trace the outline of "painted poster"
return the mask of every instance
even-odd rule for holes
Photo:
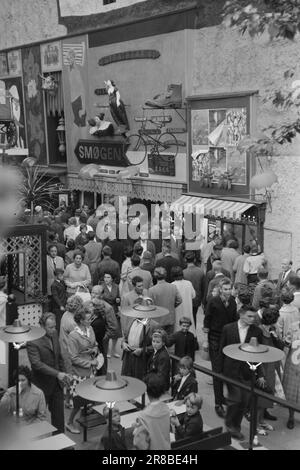
[[[227,170],[232,176],[232,184],[246,185],[247,181],[246,180],[246,152],[241,153],[237,150],[235,146],[228,146],[226,150],[227,160]]]
[[[25,103],[28,143],[29,155],[34,156],[38,159],[40,164],[47,164],[47,153],[45,139],[45,125],[44,116],[43,99],[40,74],[41,76],[40,46],[33,46],[22,49],[22,59],[25,99]]]
[[[12,115],[16,124],[17,138],[17,142],[15,147],[20,148],[26,148],[26,136],[25,125],[24,106],[22,84],[22,77],[12,77],[4,80],[5,86],[7,93],[12,97],[11,104]]]
[[[217,181],[219,176],[225,172],[226,170],[226,152],[225,148],[221,147],[210,147],[209,152],[209,160],[210,172],[212,172],[214,177],[213,182]]]
[[[78,37],[63,41],[62,47],[64,98],[64,108],[66,132],[67,155],[68,169],[78,170],[81,166],[74,152],[77,144],[80,139],[85,139],[89,137],[87,118],[88,114],[88,96],[87,94],[89,89],[88,74],[86,36]]]
[[[227,138],[227,145],[233,145],[237,146],[239,142],[247,133],[247,113],[246,108],[231,108],[226,111]]]
[[[1,53],[0,54],[0,77],[4,77],[8,76],[8,66],[7,57],[7,53],[3,52]]]
[[[21,52],[19,49],[8,52],[7,56],[8,58],[8,65],[9,75],[12,76],[21,76],[22,74],[22,65],[21,56]]]
[[[61,43],[58,41],[50,43],[44,44],[41,45],[41,59],[42,71],[45,72],[60,71],[62,68],[62,64]]]

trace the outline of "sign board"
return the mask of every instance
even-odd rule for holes
[[[174,155],[154,154],[148,154],[148,169],[150,174],[153,174],[167,176],[175,176],[175,159]]]
[[[130,165],[125,153],[125,147],[124,142],[120,141],[100,140],[102,141],[79,140],[75,148],[75,154],[80,162],[81,164],[95,163],[100,165],[126,167]]]

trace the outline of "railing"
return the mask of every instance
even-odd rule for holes
[[[249,449],[252,450],[253,444],[253,438],[256,433],[257,421],[257,402],[258,398],[263,398],[278,404],[286,408],[288,408],[300,413],[300,406],[295,403],[289,402],[268,393],[266,393],[259,389],[254,387],[253,391],[250,386],[246,384],[236,380],[230,378],[221,373],[218,373],[211,370],[198,364],[194,363],[193,366],[194,370],[210,376],[220,380],[223,382],[228,383],[241,389],[247,391],[253,400],[252,407],[253,416],[250,418],[253,420],[252,427],[252,432],[250,427],[249,445]],[[170,354],[172,362],[172,371],[174,366],[174,362],[177,363],[180,359],[179,357],[174,355],[175,354]]]

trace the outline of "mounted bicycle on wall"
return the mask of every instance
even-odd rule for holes
[[[131,165],[139,165],[143,163],[146,158],[148,153],[153,157],[158,157],[161,155],[170,155],[175,159],[177,155],[179,145],[177,139],[173,133],[167,131],[162,133],[162,128],[168,123],[172,121],[172,116],[152,116],[151,118],[141,117],[134,118],[135,122],[141,122],[141,127],[136,134],[130,134],[127,138],[126,147],[127,145],[126,155]],[[156,127],[148,128],[146,127],[149,122]]]

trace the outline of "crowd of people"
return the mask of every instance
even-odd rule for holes
[[[198,252],[185,250],[181,242],[175,238],[151,240],[148,231],[142,226],[139,241],[111,238],[99,239],[96,234],[100,218],[85,205],[73,213],[65,206],[59,207],[53,214],[37,212],[38,222],[47,225],[48,242],[47,273],[48,312],[42,315],[41,324],[47,335],[26,344],[31,370],[24,368],[19,371],[21,406],[28,421],[45,419],[47,405],[51,414],[51,422],[60,432],[81,433],[75,422],[80,411],[91,412],[89,406],[76,392],[76,386],[86,378],[106,374],[109,360],[113,356],[121,361],[121,374],[141,379],[146,383],[149,405],[141,411],[133,432],[133,446],[143,449],[170,449],[170,430],[176,438],[202,435],[203,423],[200,411],[203,401],[198,392],[201,385],[193,368],[195,353],[199,348],[199,308],[204,309],[203,334],[207,342],[212,369],[246,384],[250,384],[249,367],[245,364],[227,357],[222,353],[225,345],[247,342],[255,336],[259,342],[285,350],[285,358],[282,362],[257,367],[257,386],[273,394],[279,394],[295,404],[300,403],[300,367],[298,359],[300,332],[300,268],[294,273],[291,260],[282,260],[282,269],[277,282],[269,280],[268,261],[257,244],[240,248],[234,236],[223,238],[218,234]],[[243,419],[249,419],[249,394],[240,388],[224,384],[221,380],[213,378],[213,386],[216,414],[225,421],[226,428],[234,438],[242,440],[241,425]],[[128,317],[122,314],[122,309],[145,302],[148,297],[157,306],[167,308],[168,314],[159,318],[143,320]],[[274,428],[268,421],[278,419],[268,411],[272,406],[272,398],[258,402],[258,434],[265,435]],[[114,407],[113,420],[113,445],[118,449],[127,448],[118,409]],[[167,391],[173,399],[186,403],[186,414],[177,418],[160,398]],[[6,391],[0,406],[10,412],[15,410],[14,392],[13,388]],[[290,430],[294,427],[294,411],[290,409],[287,425]],[[108,435],[104,433],[98,448],[108,448]],[[64,417],[64,407],[71,408],[66,424]],[[177,362],[169,360],[171,352],[181,359]],[[104,417],[108,415],[108,409],[103,410]]]

